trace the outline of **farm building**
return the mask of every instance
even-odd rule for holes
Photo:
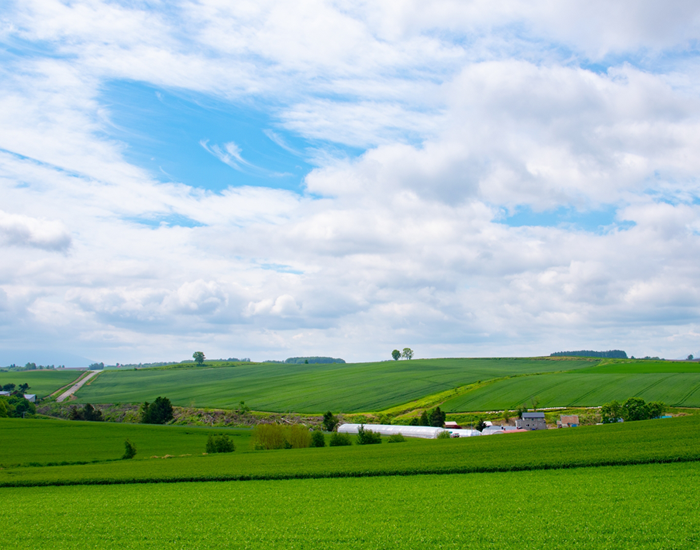
[[[579,424],[579,419],[578,415],[560,415],[560,418],[557,422],[557,428],[573,427],[577,427]]]
[[[516,427],[528,430],[546,430],[547,428],[545,418],[545,414],[542,412],[534,412],[532,413],[523,413],[521,418],[516,420]]]
[[[461,429],[461,426],[457,424],[457,422],[452,421],[448,421],[444,423],[444,428],[450,430]]]
[[[9,396],[10,394],[10,392],[8,391],[0,391],[0,396]]]
[[[36,394],[24,394],[24,398],[31,402],[36,402]]]
[[[367,430],[386,436],[397,434],[401,434],[406,437],[411,437],[431,439],[436,439],[440,433],[446,431],[441,428],[417,426],[395,425],[367,424],[343,424],[338,429],[338,433],[357,434],[360,427],[363,426]]]

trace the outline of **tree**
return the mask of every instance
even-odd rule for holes
[[[150,404],[146,401],[141,408],[141,423],[156,424],[164,424],[173,419],[173,408],[169,399],[164,397],[159,396],[154,402]]]
[[[103,370],[104,368],[104,363],[102,362],[98,363],[93,363],[89,365],[89,370]]]
[[[18,390],[21,393],[26,393],[29,389],[30,387],[28,383],[24,383],[19,385]]]
[[[477,431],[482,432],[486,427],[486,425],[483,419],[481,418],[480,418],[475,426],[475,428]]]
[[[415,417],[411,419],[411,420],[409,423],[410,426],[417,426],[421,425],[418,423],[420,422],[418,418]]]
[[[419,422],[420,427],[421,426],[430,426],[430,421],[428,417],[427,411],[424,410],[421,415]]]
[[[314,430],[311,435],[311,447],[325,447],[325,436],[321,430]]]
[[[11,411],[9,403],[6,399],[2,398],[0,398],[0,418],[5,418],[11,416]]]
[[[505,424],[509,424],[508,423],[512,415],[511,411],[507,409],[503,411],[503,419]]]
[[[430,426],[434,427],[438,427],[442,428],[444,425],[446,417],[446,413],[442,412],[438,405],[430,414]]]
[[[402,353],[402,357],[408,360],[412,359],[414,352],[409,348],[404,348]]]
[[[692,361],[694,358],[695,357],[691,354],[689,355],[688,355],[687,359],[688,361]]]
[[[635,397],[629,398],[622,404],[621,409],[622,418],[626,421],[644,420],[648,418],[648,409],[643,399]]]
[[[323,424],[325,431],[332,432],[338,424],[339,420],[335,417],[331,411],[329,411],[323,414]]]
[[[648,418],[652,419],[662,417],[666,409],[665,403],[661,402],[651,402],[647,404]]]
[[[196,351],[193,353],[193,357],[197,365],[202,365],[205,359],[205,354],[200,351]]]
[[[395,361],[400,359],[401,357],[401,352],[398,350],[396,349],[392,351],[392,357]]]
[[[10,383],[6,384],[1,388],[5,391],[9,392],[13,392],[16,386],[14,383]]]
[[[619,402],[615,400],[605,404],[601,408],[601,416],[603,424],[618,422],[622,415],[621,406]]]
[[[126,441],[125,439],[125,451],[123,457],[122,455],[122,459],[131,459],[136,455],[137,451],[136,446],[131,442],[127,439]]]

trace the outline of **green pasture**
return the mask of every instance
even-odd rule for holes
[[[556,361],[541,359],[433,359],[354,364],[248,364],[232,367],[202,367],[113,371],[105,371],[89,386],[85,386],[76,394],[80,403],[130,403],[151,401],[158,396],[167,396],[175,405],[201,407],[236,408],[241,400],[255,410],[277,412],[298,412],[319,413],[327,411],[342,412],[377,411],[473,382],[517,374],[545,372],[582,368],[598,363],[588,360]]]
[[[382,443],[377,445],[241,452],[227,454],[164,459],[139,458],[100,463],[79,465],[7,468],[0,471],[0,486],[133,483],[168,481],[211,481],[265,479],[279,479],[461,473],[582,467],[597,465],[614,465],[682,461],[700,461],[700,426],[693,416],[664,420],[655,420],[557,430],[446,440],[418,440],[414,443]],[[10,455],[8,462],[21,462]],[[179,430],[167,425],[163,430]]]
[[[652,361],[646,360],[640,361],[620,360],[616,360],[611,362],[604,361],[597,365],[586,368],[585,373],[700,373],[700,362],[672,361]]]
[[[512,378],[494,382],[468,392],[445,402],[441,407],[447,412],[462,412],[513,409],[524,404],[529,406],[533,399],[537,400],[539,407],[576,406],[599,406],[613,400],[623,401],[630,397],[640,397],[647,401],[661,401],[670,406],[679,407],[700,407],[700,372],[629,373],[612,371],[606,374],[589,369],[579,371]]]
[[[0,372],[0,387],[13,382],[17,386],[26,382],[30,387],[27,393],[36,394],[38,398],[42,398],[50,394],[64,386],[69,384],[78,378],[85,371],[80,371],[69,369],[36,370],[16,372]]]
[[[141,425],[112,423],[31,419],[10,419],[0,418],[0,467],[9,465],[34,463],[43,464],[51,463],[100,461],[120,458],[124,452],[124,442],[127,438],[136,445],[139,457],[144,458],[156,455],[201,455],[205,450],[206,440],[210,434],[226,433],[231,436],[237,448],[246,451],[249,447],[250,430],[236,429]]]
[[[588,550],[696,550],[700,544],[700,463],[690,463],[461,475],[272,481],[237,483],[189,483],[134,485],[12,488],[0,488],[0,520],[3,544],[9,548],[149,548],[344,549],[419,549]]]

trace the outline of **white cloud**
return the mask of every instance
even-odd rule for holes
[[[4,58],[0,83],[0,240],[5,260],[0,266],[0,311],[1,342],[73,342],[81,354],[103,360],[179,359],[202,347],[208,356],[329,354],[350,360],[373,359],[408,344],[422,355],[540,354],[572,347],[622,347],[638,355],[692,353],[700,308],[697,293],[700,212],[696,206],[700,108],[694,54],[684,45],[698,37],[698,8],[691,2],[655,3],[466,2],[355,3],[340,9],[331,2],[176,2],[165,11],[139,4],[32,0],[5,7],[3,39],[21,44],[40,44],[51,53]],[[114,79],[130,79],[265,107],[275,126],[316,141],[315,168],[306,178],[306,193],[255,187],[229,188],[218,194],[176,183],[164,184],[127,160],[126,145],[109,138],[110,106],[101,103],[100,87]],[[563,207],[585,212],[606,206],[634,227],[590,233],[573,227],[510,227],[495,221],[525,205],[539,211]],[[222,140],[200,146],[236,170],[271,174],[246,160],[244,141]],[[137,223],[170,216],[192,219],[199,227]],[[361,155],[340,158],[324,141],[362,149]],[[282,148],[302,155],[274,132],[267,135]],[[592,61],[610,67],[597,73],[586,68]]]

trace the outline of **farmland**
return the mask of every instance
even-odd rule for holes
[[[15,372],[0,372],[0,386],[11,383],[17,386],[24,383],[29,384],[30,388],[27,393],[35,394],[40,398],[47,396],[62,387],[69,384],[79,377],[84,372],[68,369],[35,370]]]
[[[302,413],[378,411],[429,395],[479,381],[506,376],[584,368],[599,363],[591,360],[556,361],[544,359],[431,359],[433,360],[387,361],[378,363],[305,365],[275,364],[246,364],[230,367],[202,367],[107,371],[100,374],[95,381],[77,392],[78,401],[83,403],[148,402],[160,395],[165,395],[177,406],[236,408],[241,400],[255,410],[277,412],[293,411]]]
[[[615,399],[622,401],[633,396],[640,397],[647,401],[662,401],[670,406],[685,407],[700,407],[700,372],[636,372],[632,369],[641,369],[636,365],[612,365],[571,372],[520,377],[497,381],[446,401],[442,408],[448,412],[462,412],[513,409],[523,404],[529,405],[533,399],[537,400],[540,407],[571,406],[598,406]]]
[[[277,479],[461,473],[537,469],[566,468],[601,465],[700,460],[700,427],[693,417],[680,418],[517,434],[448,440],[415,440],[410,443],[292,450],[237,452],[224,455],[196,456],[163,460],[146,458],[81,465],[9,468],[0,471],[0,486],[26,485],[137,483],[167,481]],[[168,447],[163,443],[162,450],[183,449],[182,444]],[[12,451],[8,451],[8,462],[22,462],[12,458]],[[179,428],[165,426],[164,430]],[[121,450],[113,458],[120,457]]]
[[[181,455],[185,454],[200,455],[204,451],[207,438],[211,434],[226,433],[233,438],[237,448],[248,450],[250,430],[197,428],[176,426],[161,426],[51,420],[15,419],[0,418],[0,466],[34,463],[40,464],[70,462],[87,462],[120,458],[124,451],[124,442],[127,438],[136,445],[140,456],[146,457],[154,455]]]
[[[9,547],[50,548],[238,548],[261,549],[292,548],[396,548],[429,549],[437,548],[602,549],[696,549],[700,540],[700,505],[696,496],[700,490],[700,463],[693,463],[462,475],[273,481],[238,483],[192,483],[104,486],[1,488],[0,522],[3,526],[3,542]]]

